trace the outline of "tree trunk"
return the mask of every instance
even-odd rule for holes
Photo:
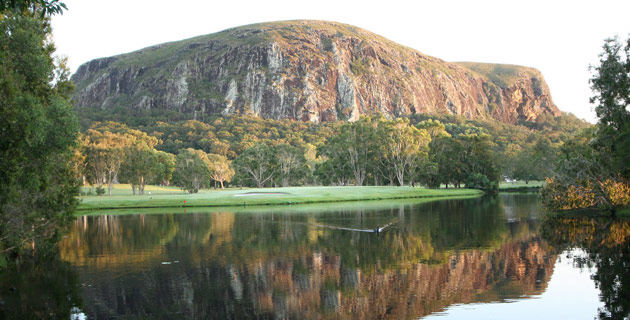
[[[224,189],[223,180],[218,181],[220,182],[220,185],[221,189]]]

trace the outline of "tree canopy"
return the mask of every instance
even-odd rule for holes
[[[54,244],[61,236],[65,227],[73,219],[72,212],[77,203],[75,196],[78,192],[78,186],[72,162],[78,133],[78,124],[68,97],[69,91],[72,87],[62,66],[56,65],[52,55],[55,50],[54,45],[48,40],[49,32],[47,16],[60,12],[66,6],[56,1],[1,1],[0,8],[2,15],[0,23],[0,115],[0,198],[0,263],[3,257],[16,258],[25,250],[44,252],[46,248],[54,248]],[[41,16],[31,13],[41,12]]]

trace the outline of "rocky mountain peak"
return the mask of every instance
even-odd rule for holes
[[[78,106],[105,109],[121,107],[137,110],[172,110],[196,117],[211,114],[252,114],[266,118],[311,121],[357,120],[360,115],[380,115],[391,118],[418,113],[458,114],[468,118],[495,119],[509,124],[521,120],[534,120],[541,114],[559,115],[543,77],[537,70],[520,66],[473,63],[450,63],[424,54],[357,27],[333,22],[300,20],[255,24],[225,30],[217,33],[154,46],[123,55],[93,60],[81,66],[72,78],[77,87],[74,97]]]

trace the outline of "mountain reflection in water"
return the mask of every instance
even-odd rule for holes
[[[0,273],[0,318],[39,318],[43,315],[85,316],[89,319],[145,318],[244,319],[250,318],[307,319],[402,319],[419,318],[461,304],[479,305],[491,302],[508,302],[542,296],[554,271],[554,262],[571,248],[581,248],[585,254],[571,259],[576,267],[595,267],[594,281],[600,289],[603,307],[592,312],[603,319],[628,319],[628,266],[630,225],[622,220],[547,218],[539,211],[537,196],[520,194],[462,200],[444,200],[429,202],[422,200],[253,208],[196,213],[91,216],[77,218],[68,237],[60,245],[60,259],[29,271]],[[378,226],[385,227],[380,233],[368,232]],[[44,296],[46,303],[30,303]],[[16,288],[15,293],[8,293],[7,287]],[[562,314],[549,313],[550,319]]]
[[[555,255],[550,255],[546,245],[536,235],[538,213],[536,197],[513,195],[490,198],[428,202],[407,201],[399,202],[328,205],[312,211],[293,207],[267,208],[252,212],[215,212],[211,213],[81,217],[75,223],[69,236],[61,246],[62,259],[74,265],[86,287],[84,291],[85,311],[89,318],[103,318],[120,315],[178,316],[196,318],[379,318],[403,319],[424,316],[454,303],[501,301],[541,293],[552,274]],[[352,231],[369,229],[387,225],[386,229],[379,234]]]

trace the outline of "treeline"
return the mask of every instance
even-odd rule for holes
[[[93,123],[83,134],[80,147],[75,157],[78,171],[84,183],[95,185],[98,193],[102,194],[107,184],[110,194],[113,183],[122,182],[131,183],[134,194],[143,194],[145,184],[177,185],[190,192],[195,192],[204,187],[222,187],[227,183],[239,186],[351,185],[423,185],[431,187],[465,186],[487,190],[495,190],[502,176],[529,181],[542,179],[547,175],[545,163],[552,159],[561,145],[578,130],[589,125],[571,115],[556,117],[541,117],[541,121],[518,126],[486,121],[470,121],[458,116],[417,115],[412,117],[394,120],[366,117],[351,123],[340,122],[317,124],[286,120],[272,120],[246,116],[231,116],[215,119],[208,123],[192,120],[171,123],[157,122],[152,125],[133,128],[121,123],[110,121]]]

